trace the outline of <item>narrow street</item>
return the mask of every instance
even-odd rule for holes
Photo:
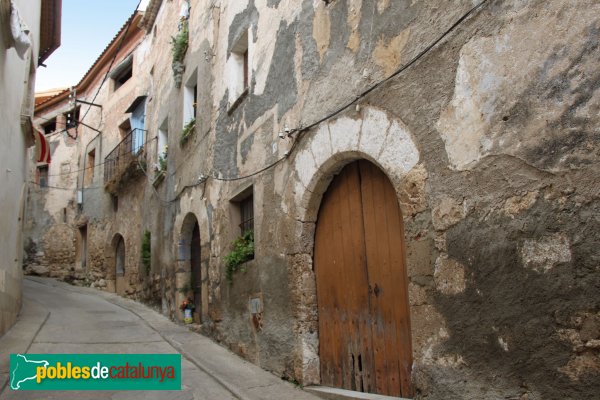
[[[232,399],[313,399],[317,398],[245,361],[203,336],[174,323],[158,313],[140,304],[118,296],[88,288],[76,287],[50,279],[29,277],[24,280],[24,302],[22,312],[16,325],[0,339],[0,398],[7,399]],[[11,391],[8,382],[8,361],[11,353],[182,353],[182,390],[153,392],[123,391],[117,392],[105,391],[63,392]]]

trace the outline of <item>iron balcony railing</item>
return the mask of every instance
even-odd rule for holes
[[[104,164],[104,183],[107,183],[116,176],[124,171],[129,166],[132,161],[141,161],[139,157],[145,157],[144,144],[145,146],[146,135],[147,131],[142,129],[136,128],[129,132],[119,144],[106,156]]]

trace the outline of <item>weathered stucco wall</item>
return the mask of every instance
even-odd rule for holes
[[[489,1],[462,19],[474,5],[470,0],[441,5],[438,1],[304,1],[300,3],[260,0],[227,2],[192,1],[189,21],[190,37],[181,89],[174,87],[169,46],[179,22],[182,0],[163,3],[154,26],[134,49],[134,81],[117,96],[101,90],[100,101],[105,103],[103,157],[117,144],[116,127],[125,117],[122,113],[137,95],[148,95],[147,116],[149,163],[156,162],[155,140],[159,128],[168,130],[168,166],[164,180],[153,183],[154,175],[140,177],[119,192],[119,211],[112,211],[109,195],[101,190],[89,194],[82,215],[89,218],[93,282],[114,291],[115,234],[125,238],[128,295],[161,306],[163,313],[178,319],[190,276],[189,243],[196,220],[200,230],[201,315],[202,331],[262,367],[306,385],[320,383],[317,297],[313,263],[314,234],[321,199],[334,175],[352,160],[367,159],[379,166],[393,183],[404,219],[413,353],[413,382],[417,397],[434,399],[495,398],[543,399],[595,398],[600,391],[600,296],[598,290],[598,125],[598,58],[599,6],[592,0],[574,4],[557,1]],[[251,186],[254,200],[255,259],[227,283],[224,259],[239,231],[234,201]],[[249,32],[249,91],[231,102],[228,60],[244,32]],[[185,84],[198,82],[196,130],[184,145],[179,143],[183,120]],[[141,238],[146,229],[152,233],[151,271],[142,271],[140,259]],[[253,301],[260,302],[260,315],[251,315]],[[391,78],[363,96],[359,95],[392,74]],[[278,138],[287,126],[292,137]],[[92,120],[99,124],[101,113],[91,113]],[[329,115],[351,101],[351,106]]]
[[[31,93],[33,89],[39,49],[40,19],[41,10],[40,1],[27,2],[18,0],[13,2],[21,18],[29,27],[31,44],[21,59],[14,48],[5,48],[4,29],[0,34],[0,119],[2,123],[0,127],[0,169],[2,176],[2,189],[0,193],[0,203],[2,207],[0,214],[0,224],[2,231],[0,243],[0,336],[13,325],[21,308],[23,245],[23,221],[26,192],[25,183],[27,179],[26,150],[32,141],[31,134],[23,129],[22,125],[32,113]]]

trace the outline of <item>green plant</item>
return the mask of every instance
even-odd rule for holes
[[[172,37],[172,50],[173,56],[172,67],[174,78],[176,88],[180,88],[185,66],[183,62],[185,55],[187,51],[189,38],[188,25],[187,20],[184,20],[177,35],[174,37]]]
[[[165,146],[163,151],[158,157],[158,161],[156,165],[155,166],[155,172],[159,173],[164,172],[167,170],[168,146]]]
[[[226,278],[231,283],[233,279],[233,275],[236,271],[240,270],[244,271],[242,265],[246,262],[254,258],[254,236],[252,230],[248,230],[234,241],[232,243],[233,248],[231,252],[227,254],[224,258],[226,265]]]
[[[176,36],[171,37],[172,43],[173,63],[179,62],[180,64],[183,60],[187,51],[189,40],[189,34],[188,25],[187,21],[183,21],[180,29]]]
[[[151,266],[151,232],[146,230],[143,235],[142,241],[141,252],[141,257],[142,263],[145,268],[146,274],[149,274]]]
[[[182,133],[181,131],[180,144],[183,146],[195,131],[196,118],[192,118],[183,128]]]

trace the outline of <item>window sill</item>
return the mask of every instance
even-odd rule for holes
[[[247,87],[230,106],[227,112],[229,116],[230,115],[235,111],[235,110],[243,101],[248,95],[249,93],[249,88]]]

